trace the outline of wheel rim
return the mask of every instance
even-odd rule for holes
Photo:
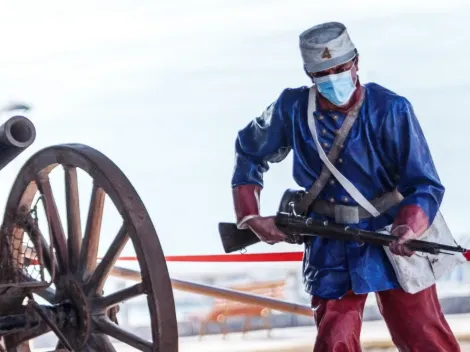
[[[135,189],[120,169],[104,155],[95,149],[79,144],[67,144],[46,148],[31,157],[20,171],[10,193],[5,212],[4,223],[8,222],[11,217],[22,209],[30,209],[37,193],[41,194],[48,225],[53,239],[56,262],[54,283],[56,288],[54,297],[50,293],[44,297],[49,301],[74,300],[74,306],[85,305],[79,309],[82,313],[79,317],[83,325],[79,329],[83,335],[89,337],[87,341],[75,341],[75,347],[88,351],[100,350],[115,351],[107,335],[142,351],[155,351],[176,352],[178,348],[178,335],[173,293],[164,255],[158,237],[148,213]],[[151,333],[152,341],[147,341],[121,328],[107,317],[107,309],[124,301],[143,294],[147,294],[147,303],[151,319]],[[135,250],[142,277],[142,282],[112,294],[102,296],[102,289],[112,267],[128,242],[131,242]],[[97,264],[98,246],[100,239],[104,201],[107,195],[122,218],[122,225],[101,261]],[[67,229],[63,227],[49,179],[49,174],[60,166],[64,167]],[[87,173],[93,181],[92,193],[86,225],[82,233],[79,189],[77,175],[77,169]],[[49,260],[48,272],[52,270]],[[90,334],[90,329],[99,332]]]

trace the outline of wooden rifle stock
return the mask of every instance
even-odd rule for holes
[[[251,229],[238,229],[236,223],[224,223],[222,222],[218,224],[219,232],[221,240],[225,253],[230,253],[242,250],[249,246],[250,246],[261,241]]]

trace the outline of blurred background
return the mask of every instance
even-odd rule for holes
[[[0,203],[3,207],[16,174],[28,157],[47,145],[75,142],[87,144],[103,152],[121,168],[136,188],[150,213],[166,255],[219,254],[223,252],[217,232],[217,222],[234,220],[230,183],[233,169],[236,132],[260,114],[286,88],[311,84],[304,73],[298,48],[298,34],[310,26],[331,20],[344,22],[360,54],[359,74],[362,82],[376,82],[406,97],[412,102],[429,144],[442,181],[447,189],[442,207],[447,222],[462,246],[470,247],[470,226],[468,220],[470,189],[467,185],[470,168],[469,113],[465,108],[470,92],[470,72],[468,68],[470,4],[467,0],[427,1],[410,0],[378,1],[367,0],[318,2],[297,0],[247,1],[184,0],[135,2],[116,0],[110,3],[85,0],[80,2],[41,1],[1,2],[0,21],[0,106],[19,101],[32,105],[30,116],[37,128],[36,143],[1,172]],[[307,304],[309,299],[301,284],[301,263],[192,264],[171,262],[168,266],[172,277],[225,287],[280,280],[283,294],[292,302]],[[180,335],[193,352],[209,337],[198,340],[201,323],[214,307],[213,299],[174,290]],[[460,319],[451,326],[469,325],[470,266],[466,263],[439,282],[439,293],[446,315]],[[273,165],[265,177],[265,187],[261,196],[261,208],[264,215],[275,213],[284,189],[297,186],[291,178],[292,160],[292,154],[280,164]],[[311,319],[273,312],[267,319],[274,328],[298,327],[297,332],[271,333],[280,341],[292,336],[312,342],[315,330]],[[137,301],[121,306],[120,323],[138,328],[148,323],[141,303]],[[248,252],[292,251],[302,248],[285,244],[271,246],[257,243]],[[382,324],[372,295],[365,312],[365,323]],[[252,339],[264,344],[269,340],[260,317],[255,317],[251,327],[265,332],[253,332]],[[226,322],[230,331],[241,331],[244,316]],[[208,324],[207,335],[220,333],[219,323]],[[111,279],[108,287],[119,288],[131,283]],[[47,338],[35,340],[35,346],[42,348],[48,344]],[[114,237],[112,233],[101,240],[105,249]],[[370,324],[369,332],[385,328]],[[181,197],[187,197],[186,205],[181,209]],[[248,342],[236,338],[240,346]],[[220,335],[211,341],[223,341]]]

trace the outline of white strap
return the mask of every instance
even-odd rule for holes
[[[315,123],[315,119],[313,114],[315,110],[315,94],[314,87],[312,87],[309,92],[308,107],[308,124],[321,159],[335,177],[357,203],[365,209],[372,215],[376,217],[380,215],[380,213],[360,192],[352,183],[341,174],[329,160],[321,146],[319,142],[316,128]]]

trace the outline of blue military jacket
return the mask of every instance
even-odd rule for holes
[[[357,119],[351,129],[335,166],[344,176],[350,180],[367,199],[374,199],[397,188],[405,198],[401,203],[379,216],[361,220],[357,227],[373,231],[381,229],[392,223],[399,206],[409,204],[420,205],[432,222],[439,208],[445,190],[439,179],[424,135],[410,103],[407,99],[375,83],[367,83],[365,87],[365,98]],[[263,173],[268,171],[270,163],[281,162],[292,150],[293,154],[293,177],[301,189],[309,189],[319,175],[323,164],[308,126],[307,118],[315,119],[320,143],[327,154],[335,138],[335,131],[339,129],[346,115],[342,113],[321,110],[318,103],[314,116],[307,116],[308,86],[292,89],[285,89],[278,98],[259,116],[238,132],[235,145],[236,159],[232,182],[233,187],[244,184],[257,184],[263,187]],[[341,298],[349,288],[358,293],[367,293],[399,287],[392,267],[382,247],[373,245],[314,237],[312,241],[304,247],[303,274],[306,292],[324,298]],[[317,198],[337,204],[358,205],[333,177]],[[310,213],[313,218],[328,219],[318,214]]]

